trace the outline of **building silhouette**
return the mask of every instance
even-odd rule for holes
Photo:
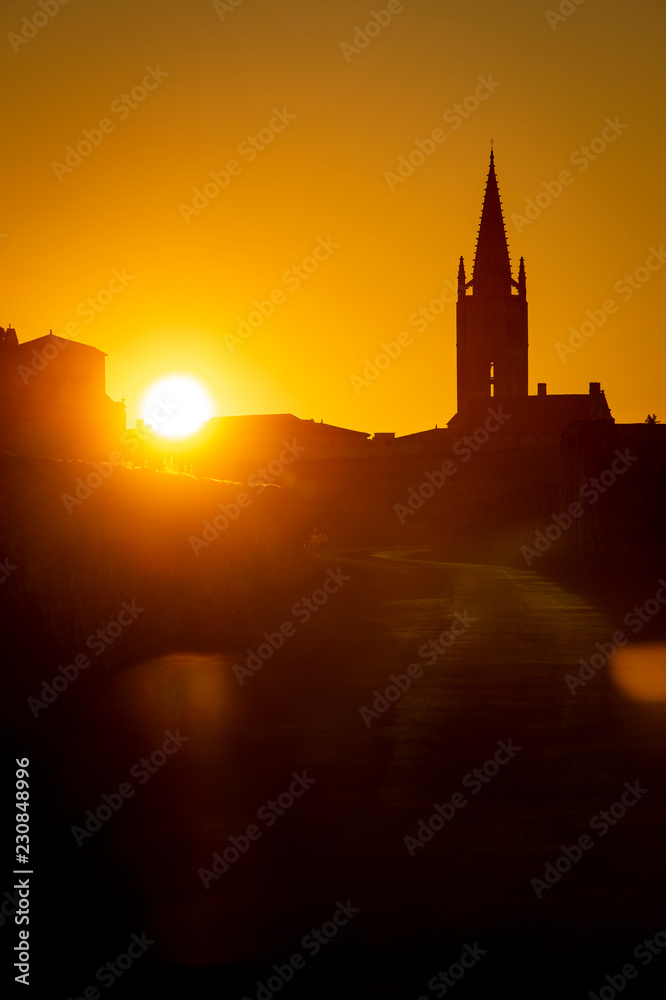
[[[528,395],[528,330],[525,263],[521,256],[517,280],[512,278],[510,260],[494,163],[494,155],[491,151],[490,165],[481,217],[471,281],[466,281],[464,258],[460,257],[458,277],[457,328],[457,371],[458,413],[465,413],[472,400],[490,396],[519,397]]]
[[[663,515],[666,496],[666,425],[648,420],[642,423],[618,424],[605,421],[578,421],[570,423],[562,437],[560,472],[560,511],[569,510],[573,504],[582,503],[585,515],[574,519],[564,538],[567,554],[578,561],[613,571],[621,567],[626,573],[642,569],[661,574],[666,554],[666,520]]]
[[[548,394],[545,382],[538,383],[536,395],[529,394],[529,351],[526,265],[522,257],[513,277],[493,152],[491,156],[470,280],[462,256],[459,263],[456,326],[457,411],[446,425],[398,437],[393,433],[367,433],[285,414],[263,414],[212,418],[195,445],[173,443],[173,451],[200,476],[229,479],[253,486],[276,483],[296,493],[312,524],[322,525],[339,544],[438,543],[450,558],[511,561],[552,523],[552,516],[579,504],[584,512],[550,556],[599,566],[620,559],[626,567],[645,568],[648,553],[658,564],[666,552],[666,526],[661,514],[666,496],[666,425],[616,425],[599,382],[590,382],[586,394]],[[142,425],[125,434],[125,404],[112,401],[105,391],[105,354],[94,347],[48,334],[19,345],[15,329],[0,329],[0,451],[10,455],[89,460],[108,457],[124,440],[137,461],[163,469],[165,455],[158,436]],[[627,449],[635,456],[621,474],[613,471]],[[594,503],[585,500],[597,478],[602,486]]]
[[[539,383],[536,397],[528,395],[528,312],[525,260],[520,258],[517,279],[513,277],[493,154],[492,150],[484,197],[471,279],[467,282],[463,257],[460,258],[458,275],[457,330],[457,412],[447,425],[451,430],[466,431],[482,426],[490,405],[503,405],[512,418],[504,433],[521,438],[537,437],[559,441],[567,424],[575,420],[613,420],[600,383],[590,382],[588,394],[570,394],[548,395],[546,383]]]
[[[0,445],[3,451],[25,455],[73,458],[103,457],[115,447],[125,427],[125,406],[123,402],[114,402],[105,392],[105,353],[91,346],[50,334],[19,344],[15,329],[10,328],[0,330]]]

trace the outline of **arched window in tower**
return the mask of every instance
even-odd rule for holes
[[[490,362],[490,395],[491,397],[495,395],[495,379],[494,366],[494,362]]]

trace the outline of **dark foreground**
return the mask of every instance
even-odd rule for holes
[[[72,997],[162,995],[268,1000],[272,997],[393,997],[480,996],[580,997],[599,996],[662,997],[666,960],[664,877],[666,702],[640,700],[626,690],[624,671],[606,663],[573,692],[566,680],[621,628],[634,642],[657,638],[658,614],[636,632],[563,586],[515,568],[430,562],[425,553],[393,552],[321,558],[316,570],[330,592],[308,621],[294,592],[259,630],[274,634],[288,621],[284,646],[239,682],[232,668],[248,659],[243,648],[175,648],[143,662],[129,636],[121,669],[92,668],[35,719],[26,704],[5,704],[5,760],[30,756],[34,831],[31,933],[33,996]],[[663,683],[664,654],[629,666],[630,685]],[[441,656],[426,645],[454,626]],[[633,595],[626,612],[654,597],[655,588]],[[13,947],[17,929],[7,918],[0,933]],[[85,819],[106,804],[101,823]]]

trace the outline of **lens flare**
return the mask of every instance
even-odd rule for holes
[[[611,662],[611,672],[616,685],[625,695],[636,701],[651,702],[666,702],[666,643],[635,643],[617,651]]]

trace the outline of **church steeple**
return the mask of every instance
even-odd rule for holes
[[[475,294],[491,297],[510,294],[512,285],[511,268],[501,203],[494,162],[494,153],[491,149],[489,169],[480,223],[473,269],[472,284]]]
[[[461,257],[458,272],[457,345],[458,412],[451,425],[464,427],[467,412],[473,401],[528,396],[528,332],[525,264],[521,257],[517,280],[512,279],[508,246],[495,169],[494,154],[491,150],[490,160],[471,280],[466,281],[464,265]]]

